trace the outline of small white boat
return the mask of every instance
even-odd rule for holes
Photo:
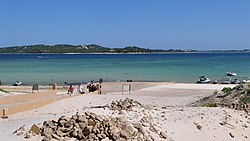
[[[230,76],[236,76],[238,74],[234,72],[227,72],[227,75]]]
[[[17,81],[12,85],[15,86],[20,86],[22,83],[22,81]]]
[[[250,77],[243,77],[243,78],[242,82],[245,83],[250,83]]]
[[[196,82],[199,83],[210,83],[211,82],[210,78],[209,78],[205,76],[200,76],[198,81]]]

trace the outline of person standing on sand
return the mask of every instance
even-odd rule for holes
[[[84,94],[85,92],[83,90],[83,85],[81,84],[80,83],[78,87],[78,91],[80,94]]]
[[[73,85],[70,85],[69,89],[67,94],[70,94],[70,97],[72,93],[73,95],[74,90]]]

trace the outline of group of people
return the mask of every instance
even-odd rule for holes
[[[89,81],[91,82],[87,83],[87,88],[89,92],[93,92],[97,90],[98,90],[97,84],[96,86],[93,82],[94,81]],[[77,90],[80,94],[84,94],[85,93],[83,84],[79,84]],[[68,90],[68,94],[70,94],[70,95],[74,93],[74,89],[73,85],[70,85]],[[99,85],[98,83],[99,87],[100,89],[101,87],[100,83]],[[101,94],[101,89],[100,92]]]
[[[82,84],[79,84],[78,89],[77,87],[77,91],[81,94],[82,94],[86,93],[84,92],[84,88]],[[73,85],[70,85],[68,90],[68,94],[73,94],[74,93],[74,89]]]
[[[95,84],[94,85],[93,81],[90,81],[87,85],[87,90],[88,88],[89,92],[93,92],[97,90],[97,88]]]

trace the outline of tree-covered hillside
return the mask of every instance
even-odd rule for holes
[[[52,45],[48,45],[38,44],[40,45],[36,45],[18,46],[10,47],[0,48],[0,53],[143,53],[162,52],[186,52],[186,50],[172,50],[174,49],[167,50],[163,50],[157,49],[155,50],[142,48],[134,46],[130,46],[123,48],[113,48],[103,47],[99,45],[94,44],[86,45],[77,45],[59,44],[55,45],[51,46]]]

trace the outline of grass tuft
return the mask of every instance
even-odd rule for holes
[[[203,107],[217,107],[217,104],[213,103],[206,103],[201,106]]]
[[[6,92],[9,92],[0,88],[0,92],[8,93]]]
[[[249,104],[250,102],[250,96],[244,96],[240,97],[240,103]]]
[[[227,94],[230,94],[231,93],[233,89],[229,87],[224,87],[221,91]]]

